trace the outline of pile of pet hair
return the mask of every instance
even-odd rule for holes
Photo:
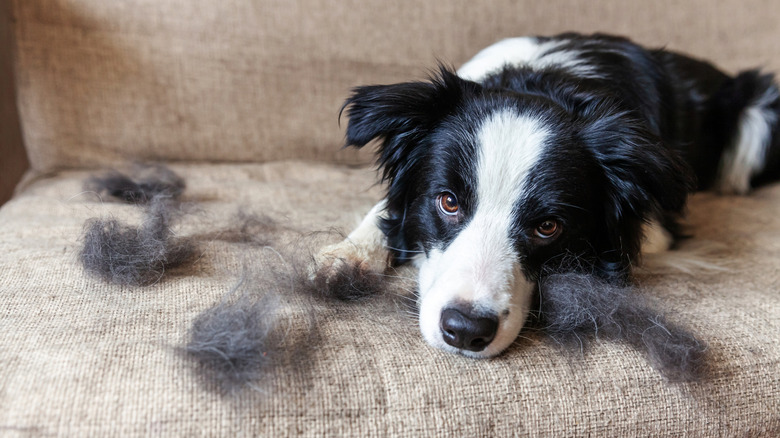
[[[612,285],[592,274],[575,272],[547,274],[540,283],[540,293],[539,324],[545,333],[560,344],[576,349],[582,349],[591,337],[614,341],[622,341],[646,355],[651,364],[670,381],[694,381],[702,378],[706,373],[706,358],[707,346],[686,329],[667,321],[635,287]]]
[[[98,276],[108,282],[122,285],[143,286],[155,283],[161,279],[165,272],[193,260],[196,246],[192,241],[175,237],[170,227],[179,214],[179,199],[185,187],[184,180],[166,167],[159,165],[145,167],[140,167],[140,176],[134,179],[115,171],[103,176],[90,178],[85,185],[86,190],[116,198],[125,202],[138,205],[145,209],[144,222],[137,227],[122,223],[115,219],[95,218],[88,220],[85,225],[83,246],[80,253],[81,262],[87,272]]]
[[[312,262],[311,249],[321,248],[320,233],[298,235],[293,244],[270,246],[281,228],[268,217],[241,212],[228,228],[197,236],[179,237],[171,230],[183,214],[180,200],[185,188],[184,181],[164,165],[139,167],[137,178],[116,172],[88,180],[86,188],[101,195],[137,205],[145,211],[141,226],[132,226],[113,219],[93,218],[86,221],[80,259],[86,271],[110,283],[128,286],[146,286],[158,282],[173,268],[181,269],[196,259],[199,243],[217,240],[247,244],[263,255],[252,254],[253,261],[219,302],[195,318],[183,351],[196,362],[199,373],[209,387],[228,393],[246,387],[256,387],[266,374],[282,365],[306,362],[294,356],[308,352],[316,337],[316,312],[297,316],[307,321],[297,336],[290,336],[291,318],[285,304],[291,297],[298,300],[333,299],[343,301],[359,300],[384,292],[388,287],[388,277],[342,262],[326,275],[312,275],[308,270]],[[540,297],[536,325],[552,339],[579,352],[593,338],[623,342],[645,353],[652,364],[669,380],[694,381],[704,377],[707,346],[683,328],[670,323],[651,306],[635,288],[614,286],[587,272],[563,269],[548,272],[540,282]]]
[[[109,282],[122,285],[145,286],[158,282],[166,271],[181,266],[195,257],[195,245],[190,240],[174,237],[170,227],[175,209],[169,199],[155,198],[146,206],[147,212],[143,223],[138,227],[127,225],[115,219],[92,218],[85,223],[84,242],[80,255],[81,261],[85,269]]]
[[[200,373],[210,381],[219,383],[223,391],[232,392],[246,384],[259,381],[264,371],[281,350],[275,347],[283,342],[282,332],[279,328],[279,296],[275,294],[253,289],[259,286],[252,278],[242,277],[226,296],[216,305],[200,314],[194,321],[190,330],[190,340],[184,350],[197,361]]]
[[[257,265],[245,265],[244,271],[234,286],[212,307],[203,312],[195,318],[189,331],[187,343],[182,350],[188,358],[194,360],[197,373],[206,387],[225,394],[230,394],[247,387],[258,389],[263,384],[266,376],[281,369],[285,372],[294,372],[311,360],[306,356],[313,351],[312,346],[317,340],[317,318],[311,306],[304,306],[305,311],[290,315],[290,293],[285,293],[285,287],[294,292],[294,277],[284,273],[285,262],[276,256],[273,250],[261,252],[260,257],[252,259]],[[272,285],[268,279],[273,279],[280,282]]]
[[[115,171],[88,179],[84,188],[99,195],[103,201],[112,199],[137,206],[144,211],[140,226],[131,225],[112,218],[90,218],[84,225],[83,245],[78,256],[85,271],[109,283],[133,287],[149,286],[162,280],[166,273],[182,269],[198,260],[205,243],[216,241],[241,244],[239,255],[247,259],[251,256],[252,262],[244,262],[244,270],[219,302],[195,318],[188,334],[188,340],[182,351],[196,363],[196,368],[206,387],[225,393],[232,393],[247,386],[256,388],[266,375],[284,363],[286,372],[294,364],[306,362],[301,356],[307,353],[316,338],[316,318],[310,301],[320,299],[356,301],[385,290],[386,277],[345,264],[335,264],[336,268],[325,275],[313,275],[307,270],[313,259],[309,249],[322,246],[324,238],[333,237],[322,233],[306,234],[298,233],[292,244],[271,246],[277,233],[291,231],[266,216],[240,210],[225,228],[198,235],[178,236],[173,230],[184,215],[181,198],[185,188],[185,180],[163,165],[135,165],[135,177]],[[305,315],[287,315],[291,298],[304,303]],[[302,319],[304,324],[291,324],[294,318]]]
[[[113,170],[102,176],[93,176],[86,181],[85,189],[96,193],[100,196],[109,196],[133,204],[146,204],[155,199],[179,199],[186,187],[183,179],[167,167],[160,164],[149,164],[145,165],[137,164],[133,166],[134,178]]]

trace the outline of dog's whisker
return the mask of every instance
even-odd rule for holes
[[[403,253],[406,253],[421,254],[426,252],[422,250],[417,250],[405,249],[397,248],[385,245],[385,248],[391,250]]]

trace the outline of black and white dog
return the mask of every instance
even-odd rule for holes
[[[603,35],[567,35],[505,39],[485,49],[455,72],[444,68],[429,81],[358,87],[344,105],[348,117],[347,144],[360,147],[379,139],[379,163],[388,187],[386,195],[344,242],[325,248],[319,255],[320,270],[334,269],[334,260],[372,270],[408,263],[419,269],[419,323],[424,339],[434,347],[475,357],[489,357],[500,353],[516,339],[528,316],[538,282],[546,268],[570,256],[601,278],[620,284],[630,282],[631,268],[648,245],[666,247],[674,241],[689,192],[699,188],[743,195],[754,186],[780,177],[780,94],[771,77],[751,70],[732,77],[701,61],[664,50],[647,50],[623,38]]]

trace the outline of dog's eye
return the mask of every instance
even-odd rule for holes
[[[548,239],[554,237],[560,232],[561,228],[560,224],[555,220],[546,220],[541,223],[536,227],[535,232],[536,236],[544,239]]]
[[[457,199],[455,195],[449,192],[444,192],[439,194],[437,198],[437,202],[439,209],[444,215],[451,216],[457,215],[459,209],[459,205]]]

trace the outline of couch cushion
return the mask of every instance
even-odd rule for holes
[[[200,383],[193,365],[180,353],[188,328],[198,314],[220,300],[238,278],[242,265],[263,250],[218,239],[205,241],[197,263],[146,288],[112,286],[84,274],[76,259],[84,220],[98,216],[137,222],[140,208],[101,200],[81,190],[88,173],[69,171],[34,181],[0,211],[0,430],[25,435],[100,436],[141,435],[385,436],[755,436],[780,434],[780,270],[780,184],[744,199],[700,194],[692,200],[691,219],[698,236],[682,248],[691,248],[704,241],[722,246],[710,259],[728,270],[650,272],[640,276],[650,293],[673,311],[673,320],[684,322],[709,343],[713,376],[699,384],[668,384],[637,352],[617,343],[597,342],[583,353],[566,352],[539,333],[528,332],[500,358],[477,361],[428,348],[394,293],[352,304],[290,300],[292,332],[308,324],[307,312],[315,312],[317,335],[306,350],[306,366],[282,367],[258,387],[223,396]],[[182,236],[206,235],[224,227],[237,210],[267,214],[298,234],[335,227],[347,230],[380,196],[373,171],[294,162],[259,165],[174,165],[187,182],[187,213],[173,231]],[[271,245],[281,249],[282,238]]]
[[[11,0],[16,40],[18,97],[25,141],[34,170],[103,165],[127,159],[145,159],[261,162],[287,158],[346,162],[365,161],[366,157],[338,151],[343,135],[336,116],[351,86],[422,78],[440,60],[457,66],[487,45],[503,37],[573,31],[623,33],[651,46],[665,46],[715,60],[731,71],[762,65],[774,70],[780,69],[776,0],[723,1],[714,7],[709,0],[633,2],[551,0],[503,0],[438,2],[366,0],[352,1],[219,0],[118,1],[92,0]]]

